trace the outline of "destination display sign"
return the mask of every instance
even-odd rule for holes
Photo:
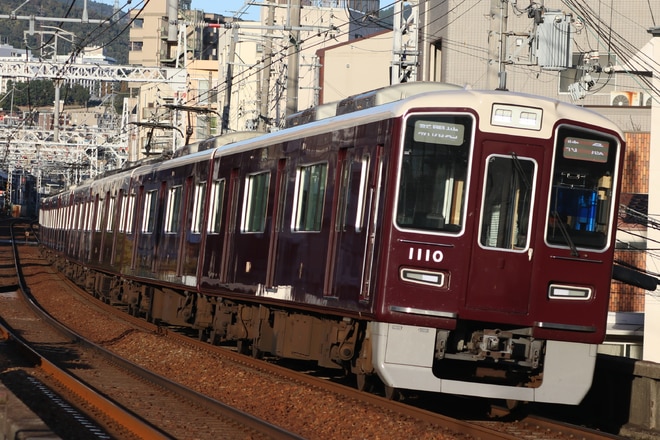
[[[598,140],[582,139],[584,138],[567,137],[564,142],[564,147],[563,149],[565,158],[579,160],[603,163],[607,162],[609,150],[609,142]]]
[[[414,141],[419,142],[459,146],[463,144],[465,127],[460,124],[455,124],[446,122],[428,121],[420,120],[415,122]]]

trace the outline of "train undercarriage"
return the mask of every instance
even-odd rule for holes
[[[313,361],[323,368],[342,369],[357,376],[358,387],[367,388],[376,372],[374,366],[373,323],[339,316],[325,316],[275,306],[200,294],[190,291],[140,283],[87,268],[66,259],[51,259],[56,267],[65,275],[91,294],[107,303],[125,307],[129,314],[142,317],[151,322],[184,327],[197,332],[200,339],[216,344],[235,342],[242,353],[258,357],[265,353],[283,358]],[[431,368],[433,376],[443,380],[493,384],[511,387],[537,387],[542,383],[545,342],[531,338],[531,329],[489,329],[485,323],[463,323],[454,331],[436,330]],[[397,395],[384,379],[386,394],[392,397]],[[408,354],[393,363],[415,362]],[[424,350],[423,356],[428,356],[428,350]]]

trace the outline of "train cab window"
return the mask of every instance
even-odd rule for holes
[[[257,233],[264,232],[266,221],[266,212],[268,197],[270,176],[270,172],[249,175],[247,178],[243,207],[243,215],[242,219],[241,232],[248,233]]]
[[[174,186],[168,190],[168,195],[165,216],[165,233],[174,234],[178,233],[180,224],[180,218],[183,190],[183,186]]]
[[[459,233],[463,228],[467,182],[467,173],[473,134],[473,118],[468,115],[442,114],[444,115],[421,115],[408,118],[406,125],[398,186],[398,195],[396,213],[396,225],[402,228],[440,232]]]
[[[207,228],[207,232],[211,234],[216,234],[220,233],[221,229],[225,187],[225,179],[221,179],[213,182],[211,188],[209,212],[209,218]]]
[[[546,241],[552,245],[570,247],[575,255],[577,247],[596,249],[604,249],[608,244],[609,231],[612,226],[613,204],[612,196],[613,180],[617,168],[619,144],[615,138],[604,134],[568,126],[561,126],[557,132],[554,161],[554,169],[547,220]]]
[[[529,228],[531,208],[535,178],[536,164],[533,160],[521,158],[513,154],[509,156],[492,155],[487,158],[486,173],[484,184],[480,234],[480,245],[484,247],[522,251],[527,249],[529,244]]]
[[[206,182],[201,182],[195,185],[192,214],[191,228],[191,232],[195,234],[200,234],[202,230],[204,207],[205,202],[206,186]]]
[[[314,165],[300,166],[297,170],[295,192],[295,203],[293,211],[293,219],[292,230],[298,232],[317,232],[321,230],[323,211],[323,205],[325,197],[327,170],[327,163],[319,163]]]
[[[155,225],[156,210],[157,196],[157,190],[150,190],[145,195],[144,207],[141,233],[153,233]]]

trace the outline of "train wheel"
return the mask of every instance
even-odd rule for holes
[[[251,354],[253,358],[258,359],[262,359],[264,353],[258,348],[258,344],[256,340],[253,340],[251,346]]]
[[[356,374],[357,388],[360,391],[368,392],[369,393],[373,391],[374,385],[372,376],[362,373]]]
[[[237,341],[237,349],[238,353],[246,355],[251,355],[251,351],[249,345],[249,341],[245,339],[241,339]]]
[[[385,397],[389,400],[393,400],[396,401],[400,400],[401,394],[399,390],[397,388],[385,385],[384,389],[385,393]]]
[[[204,342],[208,342],[209,338],[209,333],[208,329],[204,328],[198,330],[198,340]]]

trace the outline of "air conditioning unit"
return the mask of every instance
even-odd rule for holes
[[[611,94],[611,102],[610,100],[612,106],[638,106],[643,105],[643,93],[634,91],[612,91]]]

